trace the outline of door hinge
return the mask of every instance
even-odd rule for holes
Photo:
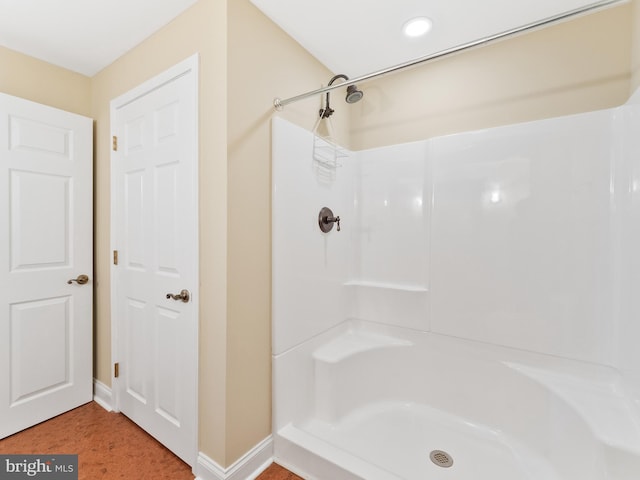
[[[115,362],[117,363],[114,363],[114,378],[118,378],[119,376],[119,362]]]
[[[114,250],[113,253],[113,263],[114,265],[118,265],[118,250]]]
[[[118,137],[114,135],[112,138],[112,149],[113,151],[117,151],[118,149]]]

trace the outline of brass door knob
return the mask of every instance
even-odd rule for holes
[[[178,294],[167,293],[166,296],[167,299],[172,299],[177,301],[181,301],[185,303],[189,302],[190,298],[190,293],[188,290],[184,289]]]
[[[77,277],[78,278],[68,280],[67,284],[73,284],[71,283],[75,282],[80,285],[84,285],[84,284],[88,283],[89,279],[90,278],[86,275],[82,274]]]

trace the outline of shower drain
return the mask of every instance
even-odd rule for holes
[[[446,452],[439,450],[435,450],[430,453],[430,458],[432,462],[436,465],[440,467],[447,468],[451,467],[453,464],[453,458]]]

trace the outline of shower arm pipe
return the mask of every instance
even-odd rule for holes
[[[331,85],[285,99],[275,98],[273,103],[276,110],[282,110],[286,105],[339,88],[363,82],[415,66],[429,61],[438,59],[499,40],[568,19],[572,17],[617,4],[628,3],[628,0],[602,0],[597,2],[578,8],[518,27],[447,49],[371,73],[347,80],[336,85]]]

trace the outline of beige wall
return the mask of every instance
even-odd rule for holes
[[[109,385],[111,375],[110,246],[110,126],[109,109],[111,100],[195,53],[200,53],[200,166],[200,334],[200,397],[200,450],[221,464],[225,463],[226,371],[226,228],[227,206],[226,129],[226,3],[214,0],[202,0],[178,18],[95,76],[92,85],[92,110],[96,123],[96,241],[95,259],[97,328],[96,361],[96,378]]]
[[[620,105],[628,99],[630,87],[631,31],[631,4],[627,4],[472,50],[361,85],[366,95],[353,111],[352,148],[361,149],[410,141],[458,132],[599,109]]]
[[[0,92],[19,97],[86,116],[91,116],[91,79],[87,77],[5,48],[0,45]]]

